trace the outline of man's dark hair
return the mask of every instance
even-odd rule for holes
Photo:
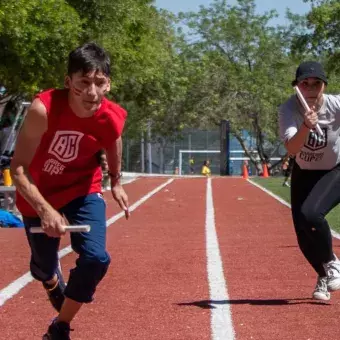
[[[74,50],[69,54],[68,65],[68,74],[69,76],[80,71],[85,75],[92,71],[100,71],[109,78],[110,76],[110,59],[108,55],[104,49],[95,43],[91,42],[83,45],[79,47]]]

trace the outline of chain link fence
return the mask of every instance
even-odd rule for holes
[[[188,129],[183,131],[179,137],[170,139],[160,138],[155,141],[149,142],[142,139],[138,140],[124,139],[123,164],[124,171],[131,172],[143,172],[159,174],[177,174],[181,163],[181,174],[200,174],[201,169],[204,161],[209,160],[212,174],[220,175],[220,154],[212,151],[220,151],[220,128],[206,130]],[[230,175],[241,175],[242,171],[243,161],[247,159],[243,149],[237,139],[232,135],[230,135]],[[272,164],[279,162],[286,152],[283,146],[276,147],[267,142],[267,148],[271,157],[270,159]],[[249,150],[256,150],[256,140],[245,131],[241,136]],[[257,175],[258,172],[253,164],[249,162],[250,175]],[[180,162],[180,150],[187,150],[182,155],[182,159]],[[190,150],[195,151],[190,154]],[[197,151],[203,151],[198,153]]]
[[[150,172],[160,174],[175,174],[178,169],[179,163],[179,154],[180,150],[220,150],[220,135],[219,128],[215,130],[185,130],[181,135],[176,138],[169,139],[163,138],[158,138],[156,142],[149,143],[141,138],[140,140],[124,139],[123,166],[123,170],[131,172]],[[219,173],[219,156],[216,161],[214,159],[213,163],[216,168],[217,173]],[[203,159],[202,161],[196,162],[196,164],[203,163]]]

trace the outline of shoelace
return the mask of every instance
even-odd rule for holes
[[[318,278],[317,285],[316,283],[315,291],[323,292],[327,291],[327,282],[325,278]]]
[[[337,261],[333,261],[327,264],[327,276],[331,277],[335,276],[336,272],[340,273],[340,263]]]

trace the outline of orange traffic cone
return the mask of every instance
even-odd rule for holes
[[[243,165],[243,176],[241,176],[245,179],[248,179],[249,178],[247,166],[245,165]]]
[[[264,178],[268,178],[269,176],[267,164],[263,164],[263,176]]]

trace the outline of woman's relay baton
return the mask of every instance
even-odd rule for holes
[[[301,92],[298,87],[299,86],[295,86],[294,88],[301,103],[306,111],[310,111],[310,109]],[[324,136],[323,132],[320,127],[318,123],[315,127],[319,135],[323,137]]]
[[[75,225],[73,226],[66,226],[64,227],[66,232],[89,232],[91,229],[90,225]],[[44,233],[44,230],[40,227],[33,227],[31,228],[30,229],[30,233],[35,233],[33,234],[40,233]]]

